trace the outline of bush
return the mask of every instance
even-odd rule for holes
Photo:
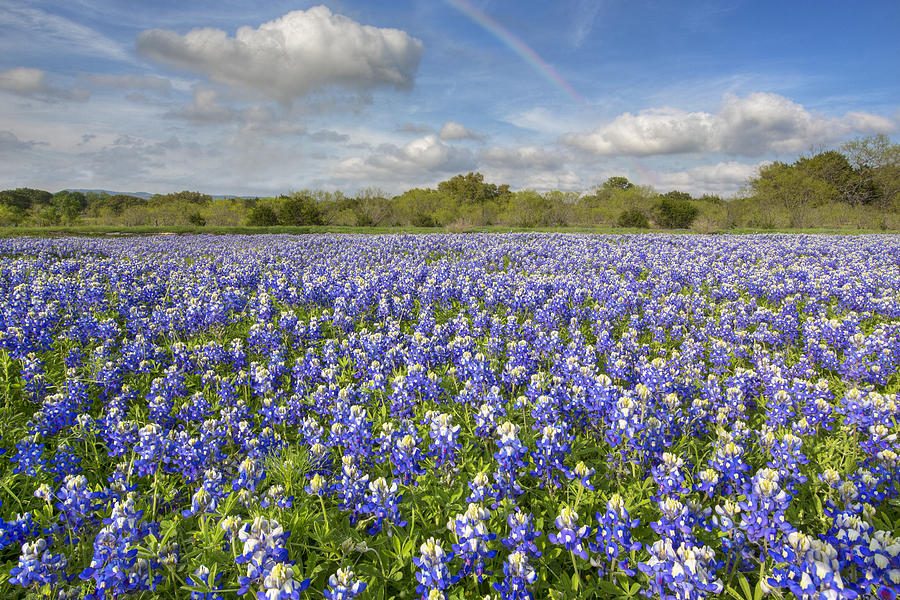
[[[196,212],[188,215],[188,222],[192,225],[202,227],[206,225],[206,220],[203,216]]]
[[[416,227],[439,227],[439,225],[431,214],[418,213],[413,216],[411,220],[411,224]]]
[[[621,213],[618,220],[618,227],[637,228],[649,228],[649,222],[647,216],[641,211],[637,209],[630,209]]]
[[[322,220],[321,215],[318,207],[315,201],[310,197],[300,194],[296,194],[284,199],[279,209],[277,219],[280,224],[285,225],[297,226],[308,225],[322,225]]]
[[[671,192],[659,198],[654,207],[655,219],[661,227],[669,229],[679,229],[688,228],[697,216],[700,211],[689,200],[690,196],[680,192]]]
[[[250,226],[266,227],[278,225],[278,217],[274,210],[270,206],[263,204],[259,204],[250,211],[247,223]]]

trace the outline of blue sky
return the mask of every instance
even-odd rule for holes
[[[216,194],[273,194],[306,188],[339,189],[349,194],[372,185],[392,194],[414,186],[430,186],[459,172],[481,171],[489,180],[519,188],[585,190],[618,173],[655,188],[730,195],[765,161],[785,160],[862,135],[897,132],[900,121],[900,40],[900,2],[687,2],[439,0],[384,2],[210,2],[69,0],[65,2],[0,2],[0,188],[31,186],[54,191],[65,187],[161,192],[189,189]]]

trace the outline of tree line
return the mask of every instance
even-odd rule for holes
[[[51,192],[27,188],[0,191],[0,226],[110,225],[115,226],[255,226],[338,225],[358,227],[408,226],[459,229],[493,225],[529,228],[566,226],[712,230],[748,228],[850,227],[900,229],[900,146],[883,134],[850,140],[837,149],[827,149],[801,156],[792,163],[776,162],[763,166],[735,197],[726,199],[713,195],[696,196],[677,190],[661,193],[649,186],[632,184],[626,177],[614,176],[584,192],[511,190],[509,185],[487,182],[481,173],[459,174],[431,188],[415,188],[391,197],[377,188],[367,188],[350,197],[339,192],[305,190],[268,198],[218,198],[192,191],[155,195],[147,200],[136,196],[70,191]]]

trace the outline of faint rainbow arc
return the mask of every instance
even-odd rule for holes
[[[544,77],[577,103],[587,107],[587,102],[561,74],[539,56],[531,47],[489,16],[473,6],[466,0],[444,0],[451,6],[486,30],[502,42],[535,69]]]
[[[467,0],[445,0],[445,2],[490,33],[502,42],[541,74],[545,78],[581,106],[588,106],[588,103],[561,74],[539,56],[531,47],[489,16],[475,7]],[[656,172],[648,168],[635,156],[626,154],[624,157],[633,179],[635,174],[657,188],[661,182]]]

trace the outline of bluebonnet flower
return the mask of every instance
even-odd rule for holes
[[[537,449],[531,453],[534,461],[535,468],[531,471],[531,475],[540,478],[539,487],[543,488],[547,484],[558,488],[560,484],[560,473],[568,473],[563,461],[569,453],[571,439],[568,433],[563,428],[549,424],[542,427],[541,436],[537,441]]]
[[[506,411],[499,403],[485,402],[479,407],[478,411],[474,414],[474,418],[476,425],[475,436],[480,439],[487,439],[493,436],[496,430],[498,423],[498,418],[505,416]]]
[[[415,577],[419,583],[415,591],[422,595],[422,599],[435,600],[435,596],[441,599],[446,597],[446,590],[452,582],[447,565],[454,555],[445,553],[439,542],[432,537],[420,546],[420,556],[413,558],[413,562],[418,569]]]
[[[765,581],[770,588],[787,588],[800,600],[812,600],[822,598],[856,598],[858,594],[844,585],[840,570],[841,566],[835,548],[828,543],[810,537],[798,531],[792,531],[785,536],[780,544],[770,549],[769,554],[776,563],[771,576]]]
[[[683,599],[700,600],[710,595],[719,595],[723,590],[725,585],[716,576],[716,571],[721,565],[716,561],[714,551],[707,546],[697,546],[683,541],[675,548],[670,539],[660,539],[649,548],[650,558],[645,562],[638,563],[638,568],[648,576],[650,586],[649,593],[663,599],[679,600]]]
[[[308,494],[322,497],[329,496],[332,490],[332,486],[328,484],[327,480],[323,477],[321,473],[314,473],[308,484],[304,487],[304,491]]]
[[[621,496],[617,494],[613,494],[607,503],[605,513],[596,512],[597,525],[595,542],[590,542],[589,546],[592,551],[602,554],[606,563],[617,562],[616,566],[626,575],[633,577],[635,573],[633,569],[629,568],[629,553],[642,549],[642,544],[632,540],[632,530],[639,525],[639,519],[631,519]],[[601,568],[601,575],[605,570],[602,564],[592,558],[591,564]]]
[[[498,450],[494,455],[497,460],[498,466],[494,476],[495,481],[494,494],[498,502],[504,499],[508,499],[514,502],[523,491],[517,480],[520,471],[525,465],[523,458],[529,453],[517,436],[520,428],[508,421],[500,425],[496,431]]]
[[[668,452],[664,452],[661,457],[662,462],[654,467],[653,466],[652,473],[653,477],[658,486],[658,497],[675,497],[683,495],[689,492],[690,488],[686,483],[684,474],[682,470],[684,463],[680,457]]]
[[[31,477],[37,477],[37,469],[46,464],[46,460],[42,456],[44,448],[44,444],[40,443],[35,440],[26,438],[16,444],[17,453],[10,458],[10,462],[17,463],[13,472],[25,474]]]
[[[435,459],[435,470],[452,470],[455,466],[460,445],[458,439],[461,428],[459,425],[453,425],[451,415],[444,413],[437,414],[430,410],[426,416],[432,441],[430,445],[430,455]]]
[[[248,591],[251,585],[258,584],[263,588],[256,595],[261,600],[281,600],[298,598],[298,592],[307,588],[311,580],[295,581],[292,564],[288,559],[288,553],[283,543],[291,533],[285,532],[277,521],[258,516],[253,521],[244,523],[238,533],[238,539],[242,544],[242,550],[235,560],[239,564],[246,564],[246,574],[239,576],[238,582],[241,587],[237,594],[242,595]]]
[[[586,525],[579,527],[577,523],[579,516],[570,506],[564,506],[557,517],[555,523],[559,531],[558,534],[550,534],[548,538],[551,543],[560,545],[573,553],[574,555],[586,560],[588,557],[583,542],[586,537],[590,534],[590,527]]]
[[[63,484],[55,494],[55,506],[60,512],[60,520],[72,531],[77,532],[83,527],[94,520],[96,511],[102,506],[101,501],[107,496],[102,492],[89,490],[87,479],[82,475],[66,475]]]
[[[54,555],[48,550],[45,539],[40,538],[31,542],[23,544],[17,566],[11,569],[9,582],[24,587],[40,587],[46,585],[54,586],[60,578],[60,571],[65,579],[65,570],[68,563],[66,558],[61,554]]]
[[[510,553],[504,564],[503,570],[505,578],[502,582],[493,584],[494,589],[500,592],[502,600],[532,600],[533,596],[528,587],[534,583],[537,577],[535,570],[529,564],[528,555],[522,552],[517,551]]]
[[[355,579],[353,572],[347,568],[339,568],[337,572],[329,577],[329,587],[323,592],[325,600],[350,600],[366,589],[367,583]]]
[[[511,550],[523,553],[531,557],[538,558],[542,555],[533,541],[542,534],[534,529],[532,515],[525,513],[520,510],[516,510],[507,517],[507,522],[510,528],[510,533],[508,537],[501,540],[504,545]]]
[[[134,462],[135,472],[140,476],[152,475],[160,466],[160,462],[166,454],[166,444],[165,433],[162,426],[156,423],[151,423],[139,429],[138,434],[138,444],[133,448],[138,457]]]
[[[103,521],[104,527],[100,529],[93,543],[93,555],[89,566],[80,573],[79,577],[83,580],[93,579],[96,591],[87,598],[101,600],[108,595],[116,595],[154,589],[159,577],[151,577],[150,570],[153,565],[146,559],[137,557],[137,548],[151,532],[151,525],[139,522],[144,512],[136,510],[135,505],[134,494],[130,491],[124,498],[115,502],[110,516]]]
[[[419,446],[420,440],[414,431],[397,438],[391,449],[390,456],[394,471],[404,485],[417,485],[417,478],[426,473],[425,468],[421,465],[422,459],[422,454]]]
[[[284,485],[274,485],[268,488],[265,495],[260,501],[260,508],[267,508],[271,506],[275,506],[282,509],[292,507],[294,496],[292,495],[285,495]]]
[[[374,517],[374,521],[368,530],[369,535],[374,535],[386,528],[389,536],[393,533],[388,525],[392,524],[396,527],[405,527],[407,522],[400,518],[399,505],[403,495],[397,494],[397,486],[396,482],[387,483],[386,478],[380,477],[368,484],[369,492],[365,498],[366,503],[363,509],[364,512],[370,514]]]
[[[774,542],[778,533],[791,530],[791,526],[785,519],[785,512],[790,502],[790,498],[779,484],[780,478],[778,472],[771,469],[762,469],[753,477],[752,486],[745,501],[738,502],[742,511],[740,527],[746,533],[748,541],[752,543]]]
[[[593,468],[589,468],[583,461],[579,461],[576,465],[574,469],[567,469],[565,472],[566,477],[571,480],[573,479],[578,481],[578,484],[586,490],[595,491],[594,487],[590,480],[597,471]]]
[[[491,496],[492,491],[491,481],[486,471],[479,471],[469,484],[471,492],[466,502],[482,503]]]
[[[50,460],[51,467],[50,469],[54,474],[54,481],[59,482],[69,475],[75,475],[82,472],[81,463],[81,459],[73,452],[69,446],[65,444],[60,444],[56,449]]]
[[[369,476],[360,471],[352,455],[344,455],[342,459],[342,468],[340,481],[337,487],[337,494],[340,500],[340,509],[349,512],[349,518],[351,525],[356,523],[365,512],[365,498],[369,483]]]
[[[491,513],[476,503],[470,503],[465,513],[458,514],[448,522],[447,527],[456,534],[458,541],[452,548],[456,556],[462,559],[463,565],[456,577],[457,581],[471,574],[475,576],[478,582],[481,582],[485,574],[490,575],[490,571],[485,571],[485,559],[490,559],[496,555],[496,551],[488,550],[487,543],[496,538],[496,534],[490,533],[487,529],[487,522]]]

